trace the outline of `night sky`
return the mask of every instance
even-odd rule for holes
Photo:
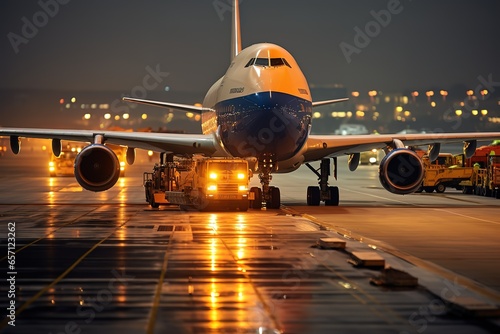
[[[381,0],[348,1],[316,0],[242,0],[240,4],[243,47],[260,42],[271,42],[283,46],[296,58],[310,84],[343,84],[350,90],[377,90],[399,92],[406,89],[434,87],[447,89],[459,82],[473,88],[479,84],[478,77],[491,75],[494,82],[500,82],[500,0],[442,0]],[[39,1],[2,0],[0,4],[1,51],[0,58],[0,88],[121,91],[127,92],[141,83],[150,68],[158,68],[166,74],[156,89],[161,91],[166,84],[171,90],[204,92],[223,74],[229,65],[230,21],[229,0],[150,0],[142,1],[120,0],[58,0],[65,3],[54,8],[55,0],[41,0],[52,13],[45,14]],[[340,45],[348,45],[357,51],[346,57]],[[369,27],[369,42],[356,37],[357,31],[366,32]],[[27,21],[38,24],[37,31],[24,28]],[[380,13],[391,13],[390,20]]]

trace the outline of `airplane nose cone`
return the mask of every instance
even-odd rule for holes
[[[253,94],[233,100],[226,101],[225,105],[219,107],[219,117],[221,128],[221,138],[226,148],[233,156],[246,157],[255,157],[272,156],[279,160],[291,158],[303,145],[306,139],[311,117],[311,102],[288,94],[273,92],[265,92]],[[240,113],[231,112],[236,106]]]

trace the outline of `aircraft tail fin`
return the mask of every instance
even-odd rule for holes
[[[234,0],[233,2],[232,13],[232,26],[231,49],[231,61],[238,55],[241,50],[241,42],[240,23],[239,4],[239,0]]]

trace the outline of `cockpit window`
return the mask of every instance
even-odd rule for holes
[[[282,58],[271,58],[270,61],[270,66],[280,66],[284,65],[284,62]]]
[[[255,58],[251,58],[247,64],[246,63],[245,67],[249,67],[249,66],[253,65],[253,64],[255,60]]]
[[[245,67],[254,66],[262,66],[266,67],[269,66],[276,67],[281,66],[285,66],[285,65],[291,68],[291,67],[285,58],[251,58],[247,64],[246,63]]]
[[[269,66],[269,59],[267,58],[256,58],[254,64],[252,65],[261,66]]]

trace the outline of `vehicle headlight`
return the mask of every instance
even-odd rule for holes
[[[241,180],[244,179],[245,179],[245,174],[243,173],[238,173],[237,176],[237,178]]]
[[[208,191],[216,191],[217,189],[217,185],[209,185],[207,188]]]
[[[212,171],[209,175],[209,178],[212,179],[217,179],[217,173],[213,172]]]
[[[369,160],[369,162],[373,164],[377,162],[377,159],[374,157],[370,157]]]
[[[240,185],[239,187],[239,191],[247,191],[248,189],[248,187],[244,185]]]

